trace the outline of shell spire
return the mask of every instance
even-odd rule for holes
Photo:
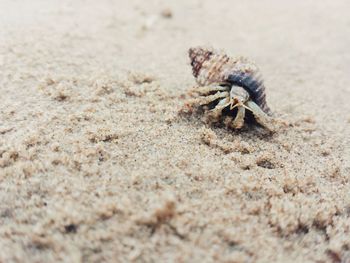
[[[189,56],[191,63],[193,75],[195,78],[197,83],[202,86],[213,84],[226,85],[234,85],[242,87],[248,92],[251,98],[265,113],[270,114],[271,112],[266,102],[265,88],[259,68],[254,63],[243,57],[232,58],[221,52],[216,51],[210,48],[199,47],[189,48]]]
[[[199,48],[190,48],[188,53],[191,61],[192,71],[195,78],[197,78],[204,62],[209,61],[213,53],[213,51],[208,49],[204,49],[197,47]]]

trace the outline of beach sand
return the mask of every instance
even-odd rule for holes
[[[1,0],[0,8],[0,262],[350,262],[350,30],[349,1],[279,1],[275,0],[253,1],[184,1],[90,1],[19,1]],[[195,85],[187,53],[188,48],[199,45],[210,46],[234,56],[246,56],[258,64],[264,76],[268,103],[277,118],[285,123],[272,136],[259,126],[247,125],[240,131],[229,130],[222,125],[207,125],[200,114],[179,114],[187,98],[187,90]]]

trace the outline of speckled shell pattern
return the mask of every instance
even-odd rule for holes
[[[254,63],[243,57],[232,58],[223,53],[208,48],[197,47],[189,49],[189,57],[190,57],[193,74],[198,84],[202,86],[213,84],[230,85],[235,85],[240,86],[247,90],[251,98],[265,113],[270,114],[271,112],[266,102],[266,98],[265,89],[261,73],[258,68]]]

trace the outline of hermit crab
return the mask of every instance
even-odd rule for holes
[[[230,128],[239,129],[244,125],[246,110],[250,111],[258,123],[267,129],[272,130],[272,121],[271,112],[266,103],[266,98],[265,89],[259,69],[254,63],[243,57],[232,58],[223,53],[207,48],[199,47],[189,48],[189,55],[191,63],[193,75],[198,85],[191,90],[191,94],[196,96],[187,104],[191,106],[204,106],[208,110],[207,115],[211,120],[215,122],[219,121],[224,112],[227,116],[225,122]]]

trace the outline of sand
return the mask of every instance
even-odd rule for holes
[[[350,52],[350,30],[349,1],[279,1],[275,0],[253,1],[155,1],[81,1],[23,1],[1,0],[0,8],[0,262],[350,262]],[[187,54],[188,47],[205,44],[224,51],[233,56],[247,56],[258,64],[264,76],[268,103],[277,118],[287,123],[272,135],[254,125],[246,126],[240,131],[229,130],[223,125],[207,125],[200,114],[179,114],[187,98],[186,91],[195,85]]]

